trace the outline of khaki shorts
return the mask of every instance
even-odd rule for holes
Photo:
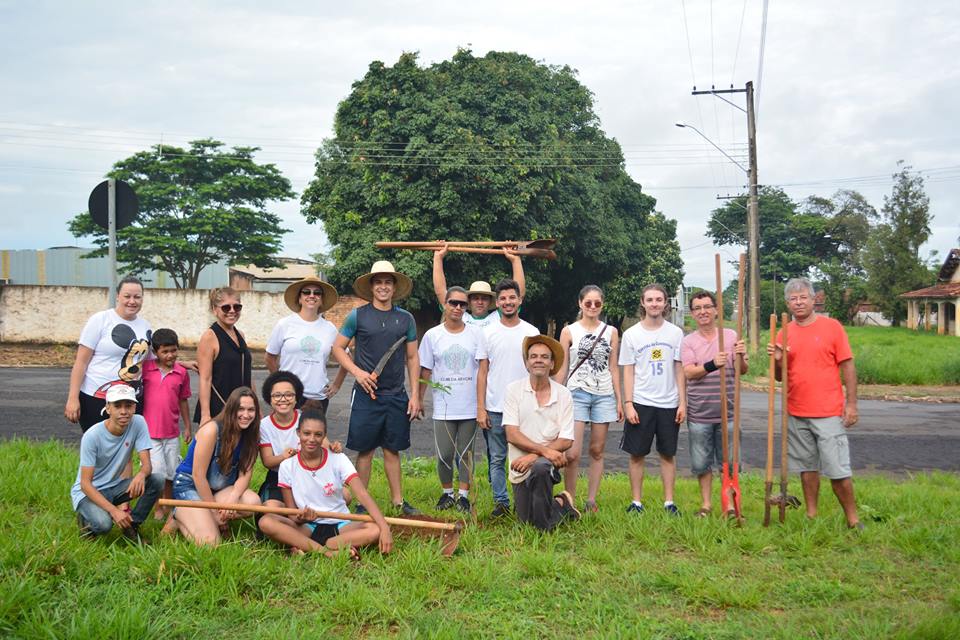
[[[150,451],[150,456],[152,472],[161,475],[166,480],[172,481],[176,473],[176,470],[180,462],[180,438],[173,438],[155,439],[151,438],[153,445]]]
[[[852,476],[847,433],[840,416],[817,418],[796,417],[791,415],[788,422],[788,465],[791,472],[817,471],[834,481]]]

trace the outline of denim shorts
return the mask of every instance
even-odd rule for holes
[[[615,395],[600,395],[592,394],[581,389],[576,388],[571,390],[574,407],[574,421],[597,423],[608,423],[617,421],[617,408]]]
[[[172,491],[173,498],[177,500],[183,500],[200,501],[202,500],[196,488],[192,475],[179,472],[174,477]]]
[[[722,436],[720,423],[698,423],[687,421],[691,462],[692,475],[699,476],[711,471],[715,468],[722,469]],[[728,423],[728,438],[732,430]]]

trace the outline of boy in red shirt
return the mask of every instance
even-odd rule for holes
[[[853,529],[862,529],[857,512],[852,480],[847,430],[858,421],[856,372],[848,339],[842,325],[832,318],[817,315],[814,310],[814,289],[807,278],[793,278],[785,286],[785,299],[794,319],[788,324],[787,366],[788,372],[788,456],[790,469],[800,473],[808,517],[813,518],[817,514],[820,474],[827,476],[842,507],[849,527]],[[784,355],[782,329],[766,350],[779,362]],[[777,381],[782,376],[779,366],[775,369]]]
[[[165,480],[162,498],[172,498],[172,483],[180,458],[180,431],[178,423],[182,420],[184,427],[183,433],[184,441],[189,444],[192,438],[191,424],[187,399],[191,397],[190,379],[187,370],[177,362],[179,346],[177,334],[172,329],[162,328],[152,334],[152,347],[156,357],[143,362],[143,415],[146,420],[153,447],[150,451],[153,472],[163,476]],[[154,517],[159,520],[166,517],[167,509],[157,506]]]

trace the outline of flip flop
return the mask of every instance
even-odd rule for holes
[[[696,512],[695,517],[698,518],[706,518],[710,516],[712,512],[712,509],[702,508]]]

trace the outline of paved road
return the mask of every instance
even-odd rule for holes
[[[860,423],[850,434],[854,469],[895,473],[935,469],[960,471],[960,404],[907,403],[860,400]],[[16,436],[38,439],[56,438],[76,446],[80,438],[80,428],[65,421],[62,414],[69,373],[66,369],[0,367],[0,439]],[[746,469],[762,467],[765,456],[766,428],[766,395],[758,392],[743,392],[743,459]],[[349,379],[343,391],[332,399],[329,415],[331,437],[345,441],[349,412]],[[420,456],[432,456],[435,449],[429,421],[414,422],[410,454]],[[607,443],[607,470],[624,472],[627,458],[618,448],[622,428],[612,424]],[[686,437],[681,433],[679,456],[680,469],[689,474],[689,457]],[[254,381],[258,386],[267,374],[264,370],[254,371]],[[480,437],[478,454],[483,450],[483,441]],[[656,466],[655,455],[647,463]],[[192,386],[196,390],[196,376]]]

